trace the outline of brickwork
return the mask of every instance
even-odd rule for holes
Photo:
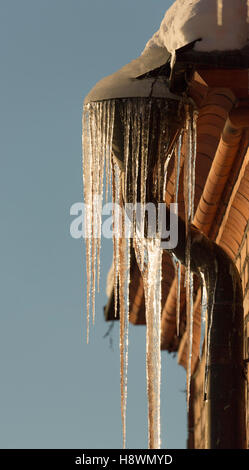
[[[246,411],[247,433],[247,446],[249,449],[249,221],[237,256],[236,265],[240,273],[241,277],[244,296],[244,348],[245,370],[245,375],[247,384],[246,389]]]

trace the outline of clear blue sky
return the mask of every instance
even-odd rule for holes
[[[107,300],[105,293],[106,274],[111,263],[112,247],[111,241],[103,241],[101,292],[97,298],[97,315],[95,328],[91,330],[89,346],[85,340],[86,317],[85,300],[86,296],[85,258],[83,241],[73,240],[70,236],[70,205],[82,200],[81,124],[82,102],[89,89],[102,77],[115,71],[140,53],[147,41],[158,28],[164,13],[172,1],[130,0],[1,0],[0,30],[1,56],[1,104],[0,108],[1,130],[1,169],[0,173],[1,205],[1,236],[0,393],[0,448],[120,448],[122,444],[121,431],[119,378],[119,324],[112,331],[113,351],[104,336],[109,326],[104,322],[103,307]],[[145,327],[131,327],[128,387],[127,444],[128,448],[147,448],[147,412],[145,370]],[[165,351],[162,355],[162,446],[169,448],[184,448],[186,444],[185,372]]]

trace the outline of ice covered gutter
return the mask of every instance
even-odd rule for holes
[[[137,77],[146,73],[153,69],[165,64],[170,56],[169,52],[163,47],[159,46],[156,44],[152,44],[148,46],[141,56],[123,67],[115,73],[100,80],[85,98],[85,104],[90,102],[108,99],[138,97],[147,97],[151,95],[152,90],[152,97],[158,97],[165,96],[169,93],[165,85],[165,81],[161,78],[156,81],[151,78],[141,81],[136,79]]]

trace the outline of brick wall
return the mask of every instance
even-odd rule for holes
[[[242,284],[244,296],[244,352],[245,366],[246,388],[246,411],[247,433],[247,446],[249,449],[249,222],[248,222],[245,233],[243,237],[242,243],[238,252],[236,259],[236,265],[240,273]]]

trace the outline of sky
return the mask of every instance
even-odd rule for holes
[[[84,97],[99,79],[114,72],[140,54],[148,40],[157,29],[171,1],[127,0],[0,0],[0,28],[1,94],[0,118],[1,136],[0,184],[1,196],[1,219],[0,374],[0,447],[7,449],[18,448],[119,449],[122,445],[119,363],[119,325],[115,324],[110,337],[104,337],[110,325],[104,321],[103,308],[107,301],[105,290],[107,273],[112,261],[112,241],[102,239],[101,279],[100,290],[96,300],[96,324],[90,330],[90,343],[86,345],[86,276],[84,240],[74,240],[70,235],[70,208],[72,204],[83,201],[82,187],[81,132],[82,104]],[[127,448],[147,449],[147,410],[145,356],[145,327],[130,325],[127,418]],[[162,448],[186,448],[186,373],[171,355],[162,351],[162,389],[161,394]]]

